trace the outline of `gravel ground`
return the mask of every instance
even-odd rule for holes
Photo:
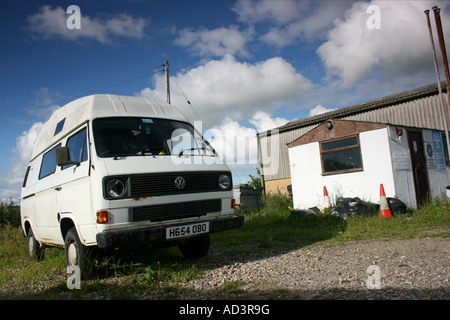
[[[342,245],[332,246],[314,245],[283,253],[268,252],[264,258],[257,253],[229,256],[216,247],[211,250],[207,264],[210,269],[202,278],[187,282],[177,298],[181,299],[240,298],[249,297],[255,299],[394,299],[419,299],[423,300],[436,299],[442,300],[450,298],[450,267],[449,262],[450,238],[420,238],[416,239],[381,241],[352,241]]]
[[[194,263],[196,268],[203,271],[201,278],[171,285],[165,283],[146,289],[136,287],[130,283],[130,277],[111,277],[99,280],[90,289],[86,283],[82,284],[88,290],[59,290],[56,294],[43,295],[44,299],[167,299],[190,300],[221,299],[228,300],[245,299],[262,300],[275,299],[332,300],[336,299],[389,300],[450,300],[450,238],[440,237],[401,240],[377,241],[353,241],[339,245],[328,246],[321,244],[311,245],[288,251],[266,250],[262,248],[241,248],[241,253],[233,252],[229,249],[213,245],[207,257],[187,263],[187,268]],[[61,274],[45,283],[31,284],[20,294],[16,288],[0,288],[0,299],[22,299],[22,293],[27,292],[26,299],[42,298],[42,293],[51,292],[53,287],[65,279],[68,275]]]

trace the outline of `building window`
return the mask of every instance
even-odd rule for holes
[[[328,141],[320,142],[320,146],[322,165],[322,172],[324,175],[359,171],[363,170],[359,139],[358,135],[350,137]]]

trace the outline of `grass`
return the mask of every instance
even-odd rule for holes
[[[92,280],[83,282],[81,290],[68,290],[66,284],[68,275],[65,268],[63,250],[56,248],[45,248],[45,258],[41,261],[32,261],[28,259],[25,239],[20,236],[16,216],[10,212],[19,212],[15,209],[7,211],[14,222],[0,224],[0,298],[41,299],[96,299],[104,297],[111,299],[126,299],[138,292],[148,290],[162,290],[164,299],[174,299],[181,283],[201,277],[204,268],[197,265],[208,261],[208,257],[195,261],[187,260],[182,257],[177,248],[172,248],[127,252],[120,252],[97,260],[98,276]],[[441,199],[435,199],[419,210],[410,210],[405,214],[396,214],[389,218],[380,218],[376,212],[367,218],[357,217],[345,220],[320,213],[314,216],[298,217],[289,217],[291,199],[278,195],[264,198],[264,204],[260,209],[253,212],[244,209],[240,211],[245,217],[245,223],[241,228],[211,235],[211,245],[225,250],[227,254],[262,254],[268,250],[275,253],[317,244],[335,245],[350,241],[379,239],[383,240],[438,236],[445,237],[450,236],[450,203]],[[223,290],[229,295],[242,294],[242,283],[234,282],[225,284]],[[30,288],[38,288],[38,293],[32,292]],[[278,296],[283,296],[278,292],[273,293]]]
[[[419,210],[409,209],[405,214],[395,214],[390,218],[380,218],[377,211],[373,211],[369,217],[355,217],[346,220],[321,213],[311,216],[301,217],[289,217],[291,199],[279,195],[267,197],[264,206],[255,212],[244,211],[245,223],[243,227],[226,233],[214,235],[215,244],[225,244],[229,246],[236,246],[253,243],[266,248],[271,247],[290,248],[305,244],[321,243],[336,244],[352,240],[408,238],[434,235],[449,236],[450,214],[450,203],[437,198]]]

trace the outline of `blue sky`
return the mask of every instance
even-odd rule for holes
[[[94,93],[106,93],[137,96],[149,96],[165,99],[165,88],[162,64],[168,59],[170,66],[172,102],[193,121],[201,120],[205,134],[220,152],[228,154],[235,162],[233,166],[237,181],[245,181],[257,168],[255,136],[258,131],[271,129],[292,120],[437,82],[424,11],[436,5],[440,7],[446,41],[450,44],[450,4],[445,1],[299,1],[281,0],[143,1],[19,1],[4,1],[0,10],[0,30],[2,42],[0,53],[0,153],[0,199],[19,199],[21,182],[38,132],[53,110],[76,98]],[[65,11],[72,4],[80,9],[80,29],[69,29],[66,21],[76,16]],[[247,151],[242,153],[237,141],[246,141]]]

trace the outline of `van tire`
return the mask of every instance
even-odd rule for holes
[[[64,247],[66,267],[73,266],[78,266],[81,274],[80,275],[82,280],[88,279],[92,272],[93,260],[91,256],[91,251],[88,246],[83,245],[79,238],[75,227],[71,227],[66,234]]]
[[[209,234],[207,234],[197,237],[196,237],[183,244],[179,245],[179,249],[182,254],[185,258],[192,259],[200,258],[207,255],[210,245],[210,238]]]
[[[39,261],[43,259],[44,253],[44,247],[40,245],[40,244],[35,238],[32,229],[30,228],[27,235],[27,243],[28,255],[31,260],[34,260]]]

